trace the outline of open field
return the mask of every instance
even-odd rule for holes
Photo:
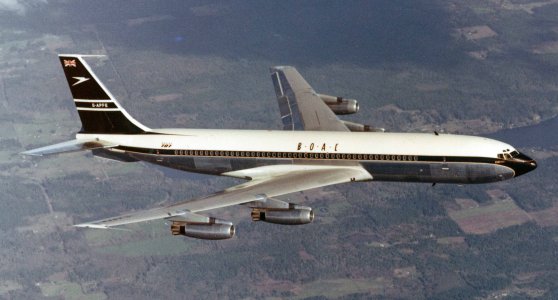
[[[78,284],[66,281],[54,281],[56,282],[38,283],[44,297],[59,297],[64,299],[73,300],[98,300],[107,299],[107,296],[103,293],[84,293],[82,287]]]
[[[553,206],[553,207],[541,211],[533,212],[529,213],[529,214],[540,226],[545,227],[554,226],[558,226],[558,206]]]
[[[0,281],[0,295],[5,297],[10,292],[16,290],[22,289],[22,286],[18,282],[10,280],[5,280],[7,281]]]
[[[294,289],[293,293],[297,295],[293,297],[288,297],[288,299],[304,299],[312,297],[323,296],[327,298],[338,298],[353,294],[362,294],[372,298],[375,295],[381,295],[385,294],[385,291],[391,287],[391,283],[388,282],[383,278],[364,279],[352,278],[350,279],[342,279],[322,280],[306,283]]]
[[[464,37],[469,40],[477,40],[497,36],[497,33],[492,30],[489,26],[483,25],[478,25],[480,26],[476,26],[466,27],[458,29],[459,34],[460,34]]]
[[[467,208],[456,211],[448,211],[449,216],[455,221],[464,232],[471,234],[484,234],[492,232],[499,229],[528,222],[531,218],[526,212],[522,210],[511,200],[502,200],[492,204],[476,207]]]

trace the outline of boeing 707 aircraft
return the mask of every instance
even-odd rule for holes
[[[242,178],[247,182],[208,196],[157,208],[75,225],[81,227],[105,229],[121,225],[163,219],[171,223],[171,234],[203,239],[227,239],[234,235],[236,227],[230,222],[199,213],[236,204],[250,207],[252,220],[287,225],[307,224],[313,221],[314,213],[310,207],[285,202],[274,197],[291,193],[340,183],[360,181],[392,181],[463,184],[496,182],[519,176],[536,168],[536,162],[507,143],[481,137],[432,133],[389,133],[366,125],[340,120],[337,115],[357,113],[359,107],[356,100],[317,94],[293,66],[277,66],[271,68],[271,76],[277,97],[284,130],[151,129],[143,125],[129,115],[97,77],[85,60],[89,55],[58,55],[70,88],[82,125],[74,140],[23,152],[25,154],[39,156],[76,151],[91,150],[94,155],[124,162],[144,161],[184,171]]]

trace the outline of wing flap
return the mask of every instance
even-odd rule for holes
[[[78,227],[103,228],[160,219],[167,219],[187,214],[241,204],[259,200],[262,196],[273,197],[314,188],[346,182],[370,180],[372,176],[361,167],[357,166],[308,166],[304,169],[299,166],[289,172],[285,170],[285,166],[280,166],[280,170],[275,172],[267,167],[267,171],[255,170],[246,173],[274,173],[270,176],[262,176],[242,184],[205,197],[183,202],[160,208],[137,212],[87,223],[74,225]]]
[[[98,140],[77,140],[77,139],[52,145],[34,149],[23,152],[20,154],[35,156],[40,156],[72,152],[105,148],[110,148],[118,146],[117,144],[107,142]]]

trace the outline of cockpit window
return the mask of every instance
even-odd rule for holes
[[[510,153],[503,153],[497,154],[498,159],[511,160],[513,158],[518,156],[520,152],[514,151]]]

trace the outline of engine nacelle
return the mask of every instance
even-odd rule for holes
[[[171,231],[173,235],[181,235],[200,239],[215,240],[228,239],[233,237],[235,233],[234,225],[230,224],[192,224],[180,222],[174,222],[171,226]]]
[[[369,125],[368,125],[341,120],[344,124],[350,131],[355,132],[383,132],[386,130],[383,128],[376,128]]]
[[[253,208],[251,215],[253,221],[262,221],[270,223],[286,225],[298,225],[307,224],[312,222],[314,218],[314,214],[312,209],[308,208],[296,209],[280,209],[258,208]]]
[[[358,112],[359,108],[358,100],[352,99],[345,99],[341,97],[336,97],[322,94],[318,94],[319,96],[324,102],[335,114],[339,115],[352,114]]]

